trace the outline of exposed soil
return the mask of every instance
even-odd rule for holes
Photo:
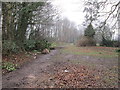
[[[12,64],[17,65],[16,69],[17,68],[23,67],[21,66],[25,63],[28,63],[29,61],[34,60],[37,58],[37,55],[40,55],[40,52],[35,53],[37,52],[22,52],[20,53],[19,53],[7,55],[2,56],[2,61],[3,63],[7,62],[14,63]],[[9,73],[9,71],[5,69],[2,69],[2,74],[4,75],[8,73]]]
[[[70,54],[61,52],[62,51],[58,49],[56,50],[52,50],[49,54],[43,55],[39,55],[38,54],[37,59],[33,60],[30,61],[24,64],[23,64],[21,68],[9,73],[5,75],[3,75],[3,83],[2,81],[3,88],[46,88],[72,88],[70,87],[79,88],[87,88],[85,87],[92,88],[105,88],[103,87],[111,88],[118,87],[118,59],[117,57],[109,58],[95,57],[91,56],[79,55]]]

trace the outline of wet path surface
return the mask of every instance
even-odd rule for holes
[[[69,71],[73,67],[77,68],[76,67],[76,65],[79,65],[81,67],[86,66],[88,67],[87,72],[91,71],[90,70],[91,67],[91,70],[94,70],[94,74],[93,71],[85,75],[94,75],[92,76],[99,75],[99,73],[101,77],[108,76],[106,77],[108,80],[108,77],[112,77],[113,78],[113,82],[111,79],[112,78],[109,78],[108,82],[105,82],[105,87],[112,87],[111,84],[118,80],[114,80],[117,79],[117,67],[118,59],[116,58],[109,58],[109,59],[97,57],[88,56],[78,55],[68,54],[61,52],[61,49],[55,49],[57,50],[52,50],[49,54],[43,55],[41,55],[37,56],[37,59],[33,61],[31,61],[25,64],[19,69],[18,69],[15,71],[9,73],[4,76],[3,77],[3,81],[2,86],[3,84],[3,88],[36,88],[47,88],[48,85],[51,88],[56,87],[55,84],[55,83],[58,79],[57,78],[55,82],[52,77],[57,74],[55,73],[61,72],[64,76],[64,73],[60,71],[66,70],[64,69],[69,68]],[[116,84],[114,85],[113,86],[117,87],[117,81]],[[98,82],[102,82],[101,80],[99,81],[95,80]],[[108,83],[110,82],[110,84],[107,85],[106,83]],[[82,83],[84,83],[83,86],[84,87],[85,82]],[[59,77],[59,78],[63,79],[60,77]],[[68,87],[70,87],[69,84]],[[85,72],[86,74],[86,71],[84,71]],[[74,71],[73,73],[75,73]],[[89,81],[89,78],[88,79]],[[91,81],[90,82],[91,84]],[[104,88],[104,85],[103,86]],[[111,80],[111,82],[110,81]]]
[[[41,82],[45,77],[45,73],[46,75],[45,71],[50,68],[48,67],[54,63],[52,62],[51,62],[50,58],[58,52],[57,50],[54,50],[49,53],[51,54],[42,55],[38,56],[36,60],[32,61],[29,62],[24,65],[19,69],[18,69],[15,71],[11,72],[8,74],[2,77],[3,79],[3,88],[8,87],[27,87],[27,84],[30,88],[30,86],[34,87],[36,87],[31,85],[35,84],[34,85],[36,84],[34,83],[38,81],[39,78]]]

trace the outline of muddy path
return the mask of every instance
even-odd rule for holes
[[[54,75],[63,74],[59,76],[64,75],[63,70],[65,71],[67,69],[69,72],[74,66],[77,70],[78,69],[77,66],[78,66],[81,68],[79,69],[86,68],[85,71],[83,71],[88,78],[88,83],[87,85],[90,85],[91,82],[88,76],[92,77],[91,76],[91,75],[95,77],[95,78],[101,77],[99,80],[94,80],[95,82],[93,83],[98,83],[98,86],[96,85],[90,86],[92,87],[117,87],[117,69],[114,69],[117,67],[118,59],[116,58],[109,58],[109,59],[97,57],[88,56],[78,55],[68,54],[61,52],[62,47],[61,49],[52,50],[49,54],[37,56],[37,59],[33,61],[31,61],[23,65],[21,68],[9,73],[2,77],[2,87],[5,88],[49,88],[59,87],[59,85],[58,83],[56,84],[57,81],[62,82],[61,80],[62,80],[64,76],[61,78],[60,76],[60,80],[58,79],[53,79]],[[82,87],[82,88],[86,87],[86,81],[85,80],[78,86],[73,86],[76,87]],[[100,80],[106,75],[108,80]],[[67,84],[66,88],[67,87],[72,87]],[[113,78],[113,80],[111,80],[111,76]],[[73,72],[73,73],[77,73],[76,72]],[[115,85],[111,84],[114,83]],[[80,73],[81,72],[77,72],[78,73]],[[72,82],[73,84],[75,83],[73,82]],[[63,87],[65,87],[64,84]],[[69,75],[68,73],[67,75]],[[114,75],[112,76],[110,75]],[[60,72],[62,73],[59,73]],[[66,77],[66,74],[65,75]]]
[[[3,83],[2,81],[3,85],[2,83],[3,88],[12,87],[10,88],[15,87],[25,87],[29,86],[36,87],[34,86],[36,81],[39,79],[39,81],[43,81],[41,80],[45,79],[45,74],[47,73],[46,70],[50,68],[48,67],[54,63],[50,61],[50,58],[58,52],[58,50],[54,50],[50,52],[50,54],[43,55],[37,56],[37,59],[33,61],[31,61],[25,64],[19,69],[18,69],[15,71],[11,72],[8,74],[2,77]]]

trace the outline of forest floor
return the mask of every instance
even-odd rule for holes
[[[22,66],[18,69],[2,76],[3,80],[2,82],[3,88],[49,88],[105,88],[105,87],[109,88],[113,88],[118,87],[118,54],[119,53],[115,52],[116,48],[106,47],[77,47],[73,45],[68,45],[63,48],[59,49],[53,50],[48,54],[44,55],[38,54],[36,59],[27,61],[26,63],[22,64]]]

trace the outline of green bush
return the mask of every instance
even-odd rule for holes
[[[49,49],[50,49],[51,43],[50,43],[44,39],[45,40],[26,40],[24,43],[24,49],[27,51],[33,51],[34,50],[41,51],[46,48]],[[2,50],[2,54],[4,55],[8,55],[12,53],[16,53],[20,52],[20,49],[18,45],[17,46],[15,42],[7,41],[9,40],[5,40],[4,39],[3,43],[2,47],[3,46]]]
[[[16,70],[17,65],[14,64],[10,62],[4,62],[2,66],[2,69],[6,69],[8,71],[12,71]]]
[[[119,47],[120,46],[120,42],[118,41],[113,41],[113,46],[115,47]]]
[[[19,47],[13,42],[6,40],[4,40],[2,44],[2,54],[5,55],[3,54],[7,55],[6,54],[14,53],[18,53],[19,49]]]
[[[120,49],[117,49],[116,52],[120,53]]]
[[[26,40],[24,43],[24,47],[26,51],[30,51],[35,50],[35,46],[36,42],[35,40]]]
[[[26,40],[24,43],[24,47],[26,51],[33,51],[34,50],[41,51],[46,48],[49,49],[51,45],[48,41],[44,40]]]
[[[45,49],[45,48],[50,49],[51,43],[47,42],[49,41],[43,40],[38,40],[40,41],[36,41],[36,49],[41,51]]]
[[[102,46],[113,47],[119,47],[120,42],[116,41],[109,40],[103,39],[102,44]]]

